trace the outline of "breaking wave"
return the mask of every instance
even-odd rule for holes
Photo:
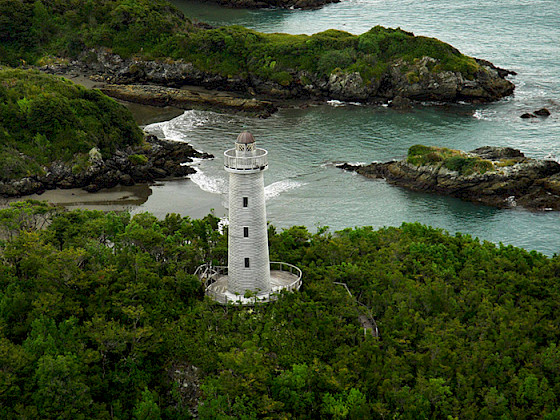
[[[265,199],[269,199],[274,198],[278,196],[282,193],[286,191],[298,188],[307,184],[305,183],[299,182],[291,180],[281,180],[283,181],[278,181],[271,184],[265,187]]]

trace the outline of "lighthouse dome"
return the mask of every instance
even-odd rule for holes
[[[237,140],[236,142],[240,144],[248,144],[255,143],[255,140],[253,136],[250,132],[246,131],[244,131],[238,135]]]

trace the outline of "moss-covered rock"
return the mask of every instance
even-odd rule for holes
[[[407,159],[382,163],[374,163],[363,166],[341,165],[342,169],[354,171],[369,178],[382,178],[393,184],[413,190],[442,194],[499,207],[509,207],[518,205],[533,210],[560,210],[560,164],[554,161],[527,158],[518,150],[509,148],[483,147],[470,152],[420,145],[410,147]]]

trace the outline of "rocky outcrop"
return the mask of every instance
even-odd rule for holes
[[[537,118],[537,116],[546,118],[550,116],[551,115],[550,111],[546,108],[542,108],[540,109],[533,112],[535,113],[524,113],[519,117],[524,119]]]
[[[441,164],[418,166],[412,165],[405,160],[382,163],[374,163],[365,166],[339,165],[342,169],[354,171],[369,178],[381,178],[392,184],[414,190],[447,195],[502,208],[518,205],[531,210],[560,210],[560,164],[554,161],[527,158],[518,149],[487,147],[470,151],[471,155],[492,161],[494,169],[486,172],[469,175],[461,175],[455,171],[451,171]]]
[[[219,4],[219,5],[232,8],[271,8],[302,9],[316,9],[321,7],[326,4],[339,2],[341,0],[207,0],[207,1]]]
[[[192,158],[211,158],[209,154],[199,152],[186,143],[174,142],[157,139],[154,135],[146,136],[146,141],[142,147],[129,147],[123,150],[118,150],[109,158],[103,159],[97,149],[92,149],[89,154],[89,159],[82,167],[61,162],[55,162],[45,169],[44,174],[7,182],[0,182],[0,196],[7,197],[17,197],[59,188],[65,189],[72,188],[83,188],[90,192],[95,192],[103,188],[109,188],[118,185],[131,185],[165,179],[181,177],[194,173],[195,169],[183,164],[192,162]]]
[[[217,92],[212,93],[190,89],[182,89],[172,88],[150,85],[117,85],[111,84],[102,86],[101,91],[107,95],[115,98],[132,102],[157,106],[172,106],[183,109],[188,109],[197,108],[202,109],[215,108],[246,112],[255,115],[262,117],[268,117],[278,109],[271,102],[258,100],[254,98],[250,99],[241,98]]]
[[[379,79],[364,80],[359,72],[334,72],[327,77],[301,70],[294,69],[289,72],[290,76],[285,83],[281,84],[267,79],[263,79],[251,73],[245,76],[235,76],[227,77],[204,72],[196,68],[193,64],[182,61],[151,61],[132,58],[127,60],[107,50],[90,50],[83,53],[78,60],[63,64],[45,66],[41,70],[52,73],[65,73],[73,71],[95,76],[98,82],[118,84],[152,84],[169,87],[178,87],[190,85],[231,92],[239,92],[245,95],[255,95],[272,99],[334,99],[346,101],[379,102],[387,102],[397,98],[419,101],[455,102],[459,101],[480,102],[493,101],[512,94],[515,86],[504,77],[514,72],[498,68],[485,60],[478,60],[479,67],[472,79],[466,78],[459,72],[435,70],[440,63],[432,57],[424,57],[411,63],[400,60],[393,62]]]

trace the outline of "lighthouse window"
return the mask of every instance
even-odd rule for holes
[[[248,207],[248,197],[243,197],[243,207]]]
[[[243,229],[244,237],[248,237],[249,235],[249,229],[248,227],[244,227]]]
[[[251,267],[250,266],[249,258],[245,258],[244,263],[245,261],[245,267],[247,268]]]

